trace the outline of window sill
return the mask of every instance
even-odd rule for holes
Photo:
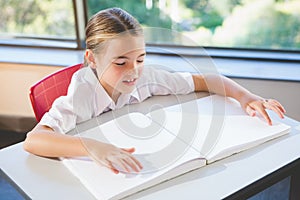
[[[154,52],[151,46],[147,48],[147,56],[146,65],[151,63],[172,71],[187,71],[193,73],[202,72],[202,70],[191,66],[189,62],[195,63],[199,66],[206,67],[205,59],[208,59],[212,63],[210,67],[215,67],[218,72],[228,77],[258,79],[277,80],[290,81],[300,81],[300,56],[297,54],[291,54],[288,60],[283,60],[284,55],[279,56],[278,52],[272,55],[274,59],[250,58],[246,56],[247,54],[243,51],[236,54],[236,50],[231,50],[223,51],[228,55],[234,55],[228,58],[226,55],[221,56],[220,52],[211,52],[212,59],[206,56],[200,55],[196,51],[192,51],[184,57],[175,56],[170,53],[179,52],[180,48],[169,50],[162,52]],[[22,47],[16,47],[0,46],[0,62],[18,63],[57,66],[68,66],[84,62],[83,61],[84,50],[78,50],[52,49]],[[244,56],[238,57],[236,56],[244,52]],[[262,56],[257,52],[257,56]]]
[[[76,49],[77,47],[76,41],[71,39],[59,40],[55,39],[31,38],[17,38],[1,39],[0,37],[0,42],[1,46],[6,46],[16,48],[20,48],[24,47],[31,48],[35,47],[36,48],[48,48],[59,49],[57,48],[64,49]]]
[[[167,46],[152,45],[148,45],[148,52],[156,54],[160,54],[169,55],[172,53],[197,57],[205,56],[209,55],[210,57],[217,58],[245,59],[254,60],[271,61],[300,62],[300,51],[275,50],[251,49],[226,48],[222,48],[204,47],[206,48],[198,47],[192,47],[165,45]]]
[[[20,47],[4,46],[0,46],[0,62],[16,63],[25,64],[47,65],[48,66],[68,66],[84,62],[83,61],[83,55],[84,55],[82,50],[55,49],[45,48]]]

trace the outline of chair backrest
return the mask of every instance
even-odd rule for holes
[[[77,64],[77,65],[66,67],[60,70],[49,75],[41,80],[35,84],[30,88],[30,98],[36,119],[39,122],[44,114],[50,109],[55,99],[59,97],[67,94],[67,90],[71,80],[73,74],[82,67],[82,64]]]

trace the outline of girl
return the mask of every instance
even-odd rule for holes
[[[139,172],[142,168],[141,164],[132,154],[135,148],[124,149],[102,142],[87,138],[81,138],[63,134],[74,128],[76,124],[98,116],[105,111],[117,109],[127,104],[138,103],[153,95],[184,94],[200,91],[207,91],[235,98],[249,115],[254,116],[257,112],[263,116],[271,126],[271,121],[265,109],[270,109],[274,111],[282,118],[285,111],[282,105],[277,100],[266,100],[252,93],[226,77],[215,75],[193,75],[189,73],[171,73],[166,71],[149,68],[142,69],[145,56],[145,46],[142,28],[135,18],[126,12],[118,8],[112,8],[96,13],[89,21],[86,28],[86,39],[85,66],[74,74],[68,90],[68,94],[57,99],[48,113],[47,112],[33,130],[28,133],[24,145],[24,150],[37,155],[49,157],[65,157],[88,156],[111,169],[114,173],[118,173],[117,168],[129,172]]]

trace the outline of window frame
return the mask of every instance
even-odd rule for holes
[[[147,53],[151,54],[172,55],[170,52],[176,52],[181,55],[202,57],[203,55],[196,50],[205,49],[207,55],[213,58],[245,59],[267,61],[300,62],[300,50],[285,50],[263,49],[256,48],[218,47],[209,46],[197,47],[180,45],[176,45],[156,44],[147,43]],[[73,50],[85,50],[85,27],[87,23],[88,17],[87,0],[72,0],[73,8],[74,12],[75,30],[75,40],[58,38],[29,37],[18,37],[18,38],[38,40],[43,40],[61,42],[69,42],[73,41],[76,47],[60,46],[31,45],[21,44],[0,43],[0,46],[18,47],[41,48],[50,49]],[[168,52],[159,50],[160,49],[164,49],[168,50]]]
[[[234,48],[203,46],[204,47],[198,46],[198,47],[178,45],[165,45],[151,44],[147,44],[147,53],[165,55],[169,56],[173,54],[168,52],[175,52],[179,55],[194,57],[200,57],[204,56],[204,57],[209,56],[213,58],[219,58],[242,59],[247,60],[266,61],[292,62],[300,62],[300,50],[278,50],[253,48],[249,49],[245,48]],[[203,48],[205,52],[205,55],[203,53]]]
[[[22,42],[16,42],[18,43],[10,42],[4,43],[0,41],[0,47],[2,46],[15,47],[22,47],[50,49],[55,49],[76,50],[81,50],[85,48],[84,35],[84,28],[87,22],[87,15],[86,13],[87,9],[86,5],[85,0],[72,0],[72,4],[74,15],[75,35],[75,39],[59,38],[50,37],[30,36],[15,36],[11,39],[17,39],[21,40],[24,39],[24,41]],[[40,41],[57,42],[65,43],[65,45],[41,45]],[[26,40],[34,40],[38,44],[36,45],[30,45],[26,44]],[[68,41],[69,43],[74,42],[74,44],[72,45],[67,45]]]

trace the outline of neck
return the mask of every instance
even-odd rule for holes
[[[116,103],[118,99],[121,94],[120,92],[115,89],[105,82],[101,80],[100,79],[100,83],[103,87],[107,93],[112,99],[112,100]]]

